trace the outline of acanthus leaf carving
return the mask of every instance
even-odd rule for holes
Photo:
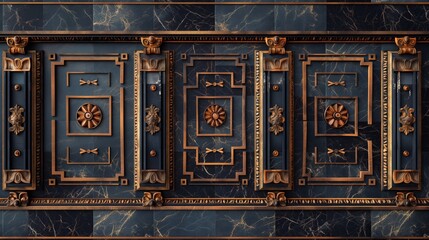
[[[5,183],[10,184],[10,183],[19,184],[27,184],[31,182],[31,172],[28,170],[5,170]]]
[[[16,71],[14,72],[23,71],[30,71],[31,67],[31,62],[29,57],[23,58],[22,59],[18,58],[13,58],[15,59],[5,57],[4,67],[4,71]]]
[[[283,108],[282,108],[277,105],[275,105],[275,106],[269,109],[270,113],[269,122],[271,126],[270,127],[270,132],[272,132],[276,135],[277,135],[284,131],[283,123],[285,122],[285,118],[283,115]]]
[[[11,114],[8,118],[8,122],[12,125],[9,129],[9,131],[15,133],[15,135],[18,135],[25,130],[23,125],[25,121],[24,112],[25,111],[24,108],[18,105],[15,105],[15,106],[9,109],[9,110],[11,113]]]
[[[153,192],[155,193],[148,192],[144,192],[143,201],[143,206],[148,207],[152,206],[156,206],[158,207],[162,206],[164,201],[162,196],[161,192]]]
[[[145,109],[146,112],[145,121],[147,125],[145,129],[146,131],[153,135],[159,131],[160,131],[159,123],[161,122],[161,118],[158,113],[159,113],[160,109],[153,105],[150,105],[149,107]]]
[[[417,205],[417,199],[414,194],[413,192],[403,193],[405,192],[397,192],[397,194],[395,197],[396,206],[402,206],[413,207]]]
[[[286,201],[287,199],[284,192],[277,192],[279,193],[272,192],[268,192],[265,201],[268,207],[269,206],[286,206]]]
[[[414,128],[413,125],[415,122],[415,118],[413,112],[414,114],[414,109],[409,107],[408,105],[403,106],[405,107],[400,108],[400,117],[399,121],[402,125],[399,129],[399,131],[405,133],[403,134],[407,135],[410,133],[414,132]]]
[[[153,184],[157,183],[164,184],[166,181],[166,176],[165,171],[159,170],[143,170],[142,173],[142,182],[145,183],[149,183]]]
[[[29,200],[27,192],[18,192],[20,193],[14,192],[10,192],[7,201],[7,206],[14,207],[27,206]]]

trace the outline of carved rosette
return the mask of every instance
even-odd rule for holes
[[[14,192],[10,192],[7,201],[7,206],[15,207],[26,206],[28,205],[29,200],[27,192],[22,192],[18,193]]]
[[[161,54],[160,47],[163,41],[162,37],[148,36],[150,37],[141,37],[141,42],[145,48],[144,51],[144,53],[149,55],[152,54]]]
[[[277,194],[273,192],[268,192],[265,201],[268,207],[269,206],[286,206],[286,200],[287,200],[284,192],[278,192]]]
[[[269,53],[272,54],[285,54],[286,52],[284,47],[286,43],[286,39],[284,36],[283,38],[276,36],[272,37],[266,37],[265,40],[266,45],[269,47]]]
[[[417,52],[415,47],[417,40],[416,42],[416,38],[411,38],[408,36],[404,36],[406,37],[400,38],[395,37],[395,43],[399,48],[398,54],[416,54],[416,52]]]
[[[15,105],[15,106],[9,109],[10,113],[11,113],[9,117],[8,116],[8,121],[11,125],[11,128],[10,126],[9,131],[15,133],[15,135],[19,135],[20,133],[24,131],[24,126],[25,118],[23,113],[25,112],[24,108],[18,105]]]
[[[160,131],[159,123],[161,122],[161,118],[158,113],[159,113],[160,109],[154,106],[155,105],[150,105],[149,107],[145,109],[146,113],[145,120],[146,126],[145,130],[151,134],[152,135],[153,135],[159,131]]]
[[[283,115],[283,108],[282,108],[277,105],[275,105],[275,106],[269,109],[270,113],[269,121],[270,125],[270,132],[272,132],[276,135],[277,135],[284,131],[283,123],[285,122],[285,118]]]
[[[31,182],[31,174],[29,170],[5,170],[5,183],[10,184],[10,183],[19,184],[27,184]]]
[[[92,129],[98,127],[102,120],[102,113],[101,109],[97,105],[89,103],[84,103],[86,104],[81,105],[78,110],[77,113],[77,121],[79,125],[85,128]]]
[[[143,206],[147,207],[151,206],[155,206],[159,207],[163,205],[163,198],[161,194],[161,192],[154,192],[153,194],[150,192],[144,192],[143,201]]]
[[[165,171],[153,170],[143,170],[142,173],[142,181],[143,183],[147,183],[156,184],[156,183],[165,184],[166,178]]]
[[[341,128],[345,126],[345,125],[348,121],[349,116],[348,111],[342,104],[337,103],[331,105],[326,108],[324,116],[325,120],[330,127],[335,128]]]
[[[216,104],[215,104],[207,107],[204,112],[204,118],[207,124],[211,126],[212,127],[218,127],[224,124],[225,120],[226,120],[227,114],[223,107],[220,106]]]
[[[412,132],[414,132],[414,129],[413,124],[415,123],[414,110],[413,108],[408,107],[408,105],[406,105],[402,108],[400,108],[400,117],[399,121],[402,125],[399,129],[399,131],[405,133],[403,134],[407,135]]]
[[[8,37],[6,38],[6,42],[9,47],[9,53],[12,54],[25,54],[25,47],[27,46],[28,42],[28,37],[25,37],[15,36],[13,37]]]
[[[397,192],[397,194],[395,198],[396,206],[404,206],[413,207],[417,205],[417,200],[413,192],[404,193],[402,192]]]

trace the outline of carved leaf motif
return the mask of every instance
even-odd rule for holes
[[[160,130],[159,123],[161,122],[161,118],[158,113],[159,113],[160,109],[154,106],[155,105],[150,105],[148,109],[147,107],[145,110],[146,112],[145,121],[147,125],[146,128],[146,132],[148,132],[152,135],[159,131]]]
[[[400,108],[400,117],[399,121],[402,125],[399,129],[399,131],[405,133],[403,134],[407,135],[412,132],[414,132],[414,127],[412,126],[415,122],[415,118],[413,114],[414,110],[413,108],[409,108],[408,105],[406,105],[402,108]]]
[[[153,194],[149,192],[144,192],[143,201],[143,206],[162,206],[163,202],[163,198],[161,194],[161,192],[154,192]]]
[[[266,171],[265,175],[266,174],[264,183],[269,184],[267,183],[272,183],[276,184],[283,183],[287,184],[289,182],[288,179],[288,173],[285,171]]]
[[[17,135],[24,131],[24,127],[23,125],[25,121],[25,118],[23,114],[24,110],[24,108],[18,105],[15,105],[15,106],[9,109],[9,110],[11,113],[11,114],[8,119],[8,122],[12,125],[9,129],[9,131],[14,133]]]
[[[30,183],[31,181],[31,175],[30,171],[6,171],[6,183],[13,183],[17,184],[24,183]]]
[[[277,105],[276,105],[268,110],[270,110],[270,115],[269,122],[271,126],[270,127],[270,132],[274,132],[275,135],[277,135],[282,132],[284,131],[283,123],[285,122],[285,119],[283,115],[283,108],[282,108]]]
[[[165,172],[163,171],[143,171],[142,176],[143,176],[142,181],[144,183],[150,183],[154,184],[155,183],[159,183],[164,184],[165,182]]]
[[[8,198],[7,202],[7,206],[17,207],[22,206],[27,206],[28,202],[28,196],[27,192],[20,192],[19,194],[15,192],[10,192]]]

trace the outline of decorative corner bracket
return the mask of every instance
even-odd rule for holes
[[[406,207],[413,207],[417,205],[417,199],[414,194],[413,192],[403,193],[405,192],[397,192],[397,194],[395,198],[396,206],[401,207],[405,206]]]
[[[6,42],[9,47],[9,53],[12,54],[25,54],[25,47],[27,46],[28,42],[28,37],[25,37],[15,36],[13,37],[8,37],[6,38]]]
[[[144,192],[143,201],[143,206],[147,207],[154,206],[159,207],[163,205],[163,198],[161,194],[161,192],[153,192],[155,193],[148,192]]]
[[[161,52],[160,47],[163,41],[162,37],[148,36],[150,37],[141,37],[141,42],[145,48],[144,51],[144,53],[148,55],[153,54],[161,54]]]
[[[29,200],[27,192],[18,192],[20,193],[14,192],[10,192],[7,201],[7,206],[10,207],[24,207],[28,205]]]
[[[268,207],[273,206],[286,206],[286,197],[284,192],[277,192],[279,193],[272,192],[268,192],[266,199],[267,200],[265,200]]]
[[[286,39],[285,37],[281,37],[275,36],[273,37],[265,37],[265,42],[266,44],[269,48],[269,54],[278,54],[282,55],[286,54],[286,51],[284,47],[286,44]]]
[[[398,54],[416,54],[417,52],[415,47],[416,43],[416,38],[410,38],[409,36],[405,36],[402,38],[395,37],[395,43],[399,48]]]

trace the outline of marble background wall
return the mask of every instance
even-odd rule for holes
[[[429,5],[392,5],[384,5],[227,5],[60,5],[1,5],[2,10],[1,25],[4,34],[12,34],[17,31],[28,31],[35,34],[41,31],[111,31],[124,33],[131,31],[250,31],[258,32],[275,31],[429,31]],[[0,235],[7,239],[10,236],[154,236],[162,237],[173,236],[205,236],[209,237],[248,236],[274,237],[279,236],[306,236],[319,237],[323,236],[380,238],[385,237],[429,237],[429,226],[425,219],[429,219],[429,212],[425,211],[342,210],[290,211],[128,211],[91,211],[17,211],[0,211]],[[329,53],[353,53],[357,48],[379,53],[381,49],[392,49],[392,45],[347,46],[339,44],[320,44],[312,47],[312,50]],[[424,81],[422,92],[423,123],[429,121],[429,85]],[[429,124],[423,124],[422,134],[423,160],[429,155]],[[424,53],[423,77],[429,73],[429,61],[425,54],[428,45],[423,45],[418,48]],[[291,46],[290,50],[300,53],[302,46]],[[427,186],[418,196],[428,197]],[[244,47],[238,51],[252,52],[253,48]],[[228,49],[214,48],[218,52],[228,52]],[[357,195],[365,196],[365,192],[357,191]],[[298,110],[300,98],[296,98]],[[380,84],[379,78],[374,84]],[[207,45],[201,47],[203,52]]]

